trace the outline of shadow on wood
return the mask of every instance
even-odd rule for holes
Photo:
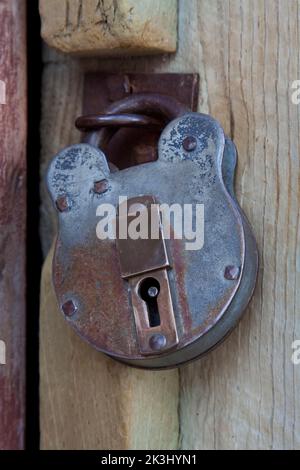
[[[52,249],[44,265],[41,287],[40,352],[40,371],[41,449],[177,449],[179,427],[178,418],[179,383],[177,370],[158,372],[141,371],[118,363],[98,352],[82,341],[65,322],[58,308],[51,281]]]

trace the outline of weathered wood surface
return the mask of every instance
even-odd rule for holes
[[[242,321],[227,342],[199,363],[188,366],[181,374],[181,444],[183,448],[300,448],[300,366],[294,366],[291,360],[293,339],[300,338],[299,229],[300,182],[299,177],[299,107],[291,103],[291,82],[299,77],[299,1],[246,0],[241,1],[197,1],[184,13],[192,31],[198,31],[198,39],[189,37],[184,47],[189,48],[198,42],[199,64],[206,91],[206,98],[201,107],[219,119],[237,145],[239,156],[236,188],[238,197],[254,228],[260,252],[260,270],[257,288],[251,305]]]
[[[238,198],[253,226],[260,250],[260,270],[257,288],[250,306],[239,326],[225,343],[207,357],[180,369],[180,447],[186,449],[207,449],[300,448],[300,405],[299,401],[300,367],[292,364],[292,341],[300,338],[299,289],[299,107],[291,103],[292,81],[299,79],[299,2],[275,0],[180,0],[179,5],[179,49],[175,55],[134,59],[77,61],[47,52],[43,92],[43,160],[47,162],[59,147],[80,140],[71,124],[80,111],[83,70],[99,70],[130,72],[179,71],[200,73],[200,110],[216,117],[238,146],[239,154],[236,189]],[[59,422],[65,402],[61,397],[63,389],[82,400],[95,387],[92,378],[87,381],[81,357],[69,364],[76,376],[61,368],[56,373],[50,362],[58,363],[65,354],[72,358],[68,338],[72,335],[54,310],[41,308],[41,351],[42,443],[44,448],[53,447],[53,442],[62,447],[67,445],[62,436],[74,433],[74,426],[67,424],[72,414]],[[78,444],[93,445],[83,439],[98,427],[98,417],[88,422],[77,421]],[[148,415],[142,414],[129,433],[138,433],[141,445],[148,441]],[[117,427],[112,418],[106,425],[107,433],[103,441],[111,448],[113,436],[110,430]],[[45,203],[44,208],[44,233],[51,231],[49,212]],[[142,410],[149,396],[144,387],[142,396],[135,393],[134,404],[139,396]],[[105,402],[102,398],[96,403],[104,413],[110,405],[110,397]],[[59,398],[56,402],[46,397],[51,387]],[[117,373],[129,374],[130,369],[120,368]],[[86,358],[94,357],[94,351],[86,350]],[[65,340],[57,344],[58,331]],[[178,390],[173,386],[173,405]],[[58,423],[54,439],[53,420]],[[147,380],[148,371],[139,380]],[[85,348],[78,340],[78,348]],[[165,439],[161,445],[168,448]],[[44,236],[45,248],[49,243]],[[44,272],[44,284],[48,280]],[[172,412],[170,406],[164,412]],[[132,444],[132,438],[126,442]]]
[[[120,364],[100,354],[82,341],[67,325],[58,309],[51,279],[52,252],[50,252],[43,269],[41,298],[41,394],[41,449],[111,449],[176,448],[178,444],[178,400],[179,384],[177,372],[172,371],[162,372],[147,372],[130,368]]]
[[[26,33],[25,3],[21,0],[5,0],[0,3],[0,78],[2,82],[1,88],[0,119],[0,276],[0,340],[1,344],[0,377],[0,449],[22,449],[24,445],[25,391],[25,243],[26,183],[25,179],[26,163]]]
[[[39,0],[42,23],[42,36],[49,45],[61,51],[74,54],[87,55],[113,56],[120,55],[142,55],[176,51],[177,35],[177,0],[88,0]]]

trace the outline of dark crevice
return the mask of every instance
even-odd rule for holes
[[[42,64],[41,51],[40,22],[38,6],[38,0],[31,0],[27,5],[27,77],[28,81],[27,150],[27,260],[26,275],[27,279],[26,302],[27,311],[26,326],[26,424],[25,446],[29,450],[37,450],[39,446],[39,297],[42,256],[39,235],[39,208],[40,204],[39,193],[39,166],[40,144],[41,82]]]

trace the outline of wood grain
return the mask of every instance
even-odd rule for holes
[[[25,229],[26,207],[26,100],[26,32],[25,3],[21,0],[5,1],[0,2],[0,78],[3,82],[0,109],[0,266],[0,339],[2,346],[5,345],[5,355],[0,362],[0,449],[22,449],[24,445],[25,391]]]
[[[78,141],[79,137],[71,124],[79,112],[83,73],[87,70],[98,70],[130,72],[200,72],[200,96],[199,109],[216,117],[237,145],[239,153],[236,186],[238,198],[253,226],[260,250],[260,273],[255,295],[242,321],[228,340],[208,357],[180,369],[180,446],[184,449],[207,449],[300,448],[300,405],[299,401],[300,367],[292,365],[292,341],[300,338],[299,299],[299,200],[300,192],[299,169],[299,107],[291,103],[291,83],[299,78],[299,1],[293,0],[180,0],[179,5],[179,46],[176,55],[114,60],[74,60],[46,50],[43,95],[43,161],[47,162],[57,150],[64,145]],[[41,309],[41,342],[45,357],[41,362],[41,373],[47,375],[46,358],[53,354],[61,355],[61,349],[53,352],[56,345],[57,328],[48,329],[46,313]],[[49,414],[49,401],[45,401],[41,409],[44,418],[42,429],[44,448],[51,442],[49,431],[50,414],[57,418],[60,412],[57,403]],[[41,397],[55,380],[59,391],[66,386],[63,369],[55,376],[54,372],[42,380]],[[44,202],[44,234],[52,232],[48,207]],[[144,428],[148,417],[142,415],[131,433]],[[44,235],[44,249],[49,248],[50,238]],[[49,311],[53,322],[59,322],[57,315]],[[58,428],[57,443],[61,442],[62,429]],[[147,441],[147,435],[142,435],[140,443]],[[81,432],[85,435],[85,425],[81,422]],[[47,342],[47,335],[53,339]]]
[[[63,52],[88,56],[94,55],[107,56],[142,55],[176,51],[177,37],[177,0],[141,0],[137,1],[132,0],[39,0],[39,6],[42,23],[41,33],[45,41],[51,46]]]
[[[207,93],[207,106],[210,113],[220,120],[237,145],[239,156],[236,190],[238,197],[254,228],[260,251],[260,274],[254,298],[244,318],[229,339],[217,350],[199,362],[188,366],[181,371],[181,444],[182,448],[223,449],[283,449],[300,447],[300,404],[299,400],[300,366],[294,366],[291,360],[293,339],[300,338],[299,300],[300,289],[299,278],[299,108],[291,102],[291,84],[299,75],[299,1],[234,1],[194,2],[193,11],[185,11],[194,31],[199,31],[198,42]]]
[[[179,386],[178,375],[176,371],[159,372],[145,371],[130,368],[110,359],[99,353],[81,340],[66,323],[59,311],[51,280],[52,250],[45,263],[42,276],[41,307],[41,344],[40,353],[41,367],[40,372],[41,394],[41,449],[153,449],[176,448],[178,444],[178,392]]]

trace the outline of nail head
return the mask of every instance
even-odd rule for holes
[[[94,187],[93,189],[96,194],[101,194],[105,193],[108,189],[109,188],[109,184],[107,180],[106,179],[102,179],[104,180],[97,181],[94,183]]]
[[[76,305],[71,298],[70,300],[68,300],[62,305],[62,309],[65,315],[69,317],[73,315],[74,315],[77,310],[77,306]]]
[[[230,265],[225,267],[224,277],[229,280],[237,280],[239,276],[240,272],[240,268],[238,266]]]
[[[63,195],[61,196],[59,196],[56,200],[56,205],[57,209],[61,212],[64,212],[70,209],[70,205],[67,196]]]
[[[166,346],[166,338],[164,335],[160,334],[155,334],[150,337],[149,344],[152,350],[157,351],[161,350],[162,349]]]
[[[185,151],[189,152],[194,150],[197,146],[197,141],[195,137],[193,136],[188,136],[186,137],[185,137],[182,143],[182,145]]]

